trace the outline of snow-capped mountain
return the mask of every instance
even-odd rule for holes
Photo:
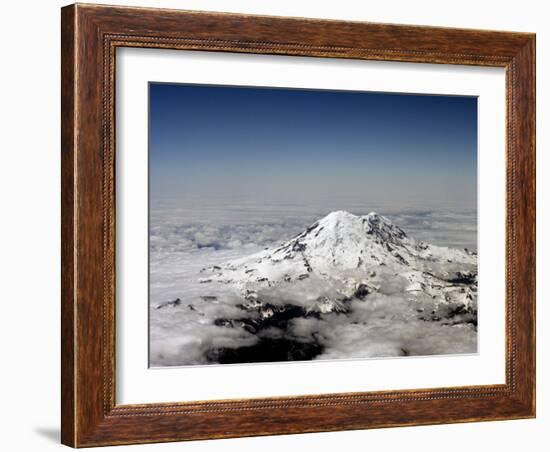
[[[198,266],[184,276],[193,280],[190,290],[175,292],[173,297],[153,306],[151,316],[158,324],[171,325],[172,337],[159,339],[152,348],[155,364],[170,365],[265,362],[322,359],[425,355],[475,352],[477,348],[477,255],[473,252],[432,245],[412,238],[387,218],[375,213],[359,216],[338,210],[319,220],[291,239],[248,256],[230,260],[213,258],[210,265],[200,270]]]
[[[262,307],[261,291],[268,288],[288,288],[307,279],[331,283],[338,293],[333,297],[325,296],[308,304],[308,309],[320,312],[330,312],[342,310],[347,298],[361,299],[374,292],[389,294],[393,292],[406,293],[412,301],[429,301],[437,308],[445,304],[453,309],[476,310],[477,286],[476,254],[465,249],[460,250],[436,246],[408,237],[404,231],[385,217],[373,212],[363,216],[357,216],[345,211],[335,211],[316,222],[294,238],[277,246],[246,257],[203,269],[200,282],[206,284],[214,282],[230,285],[238,289],[244,298],[243,306],[256,309]]]

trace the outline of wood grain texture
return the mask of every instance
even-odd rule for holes
[[[61,388],[62,392],[61,411],[63,415],[62,440],[63,444],[75,444],[74,434],[76,388],[74,384],[75,370],[74,352],[75,336],[75,326],[74,317],[76,310],[73,304],[76,299],[74,295],[74,251],[76,246],[74,232],[75,214],[74,201],[74,184],[75,134],[75,69],[74,48],[75,50],[74,8],[62,9],[62,19],[61,40],[62,44],[61,57],[62,80],[61,85],[62,96],[61,101],[62,120],[61,141],[61,172],[62,176],[61,185],[61,233],[62,237],[61,244],[62,267],[61,278],[61,300],[62,304],[61,315],[61,341],[62,345],[61,354]]]
[[[62,443],[75,447],[338,430],[522,418],[535,416],[535,38],[532,34],[240,15],[76,4],[62,9]],[[506,384],[502,385],[217,401],[119,406],[115,402],[115,147],[114,80],[117,47],[123,46],[378,60],[505,67],[506,71],[507,133],[506,155],[507,173],[506,262]]]

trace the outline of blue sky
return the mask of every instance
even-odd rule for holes
[[[164,84],[152,83],[150,87],[149,159],[151,199],[235,199],[256,202],[321,202],[325,199],[352,199],[375,204],[408,203],[423,208],[434,203],[476,208],[477,99],[473,97],[441,96],[335,91]]]

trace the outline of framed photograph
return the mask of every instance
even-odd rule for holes
[[[77,447],[526,418],[535,417],[535,38],[534,34],[75,4],[62,8],[62,443]]]

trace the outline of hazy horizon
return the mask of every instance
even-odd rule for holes
[[[405,205],[413,209],[439,206],[476,209],[477,137],[477,97],[310,90],[166,84],[152,83],[150,87],[150,194],[152,202],[174,199],[214,202],[236,201],[281,204],[336,204],[348,202],[387,206]]]

